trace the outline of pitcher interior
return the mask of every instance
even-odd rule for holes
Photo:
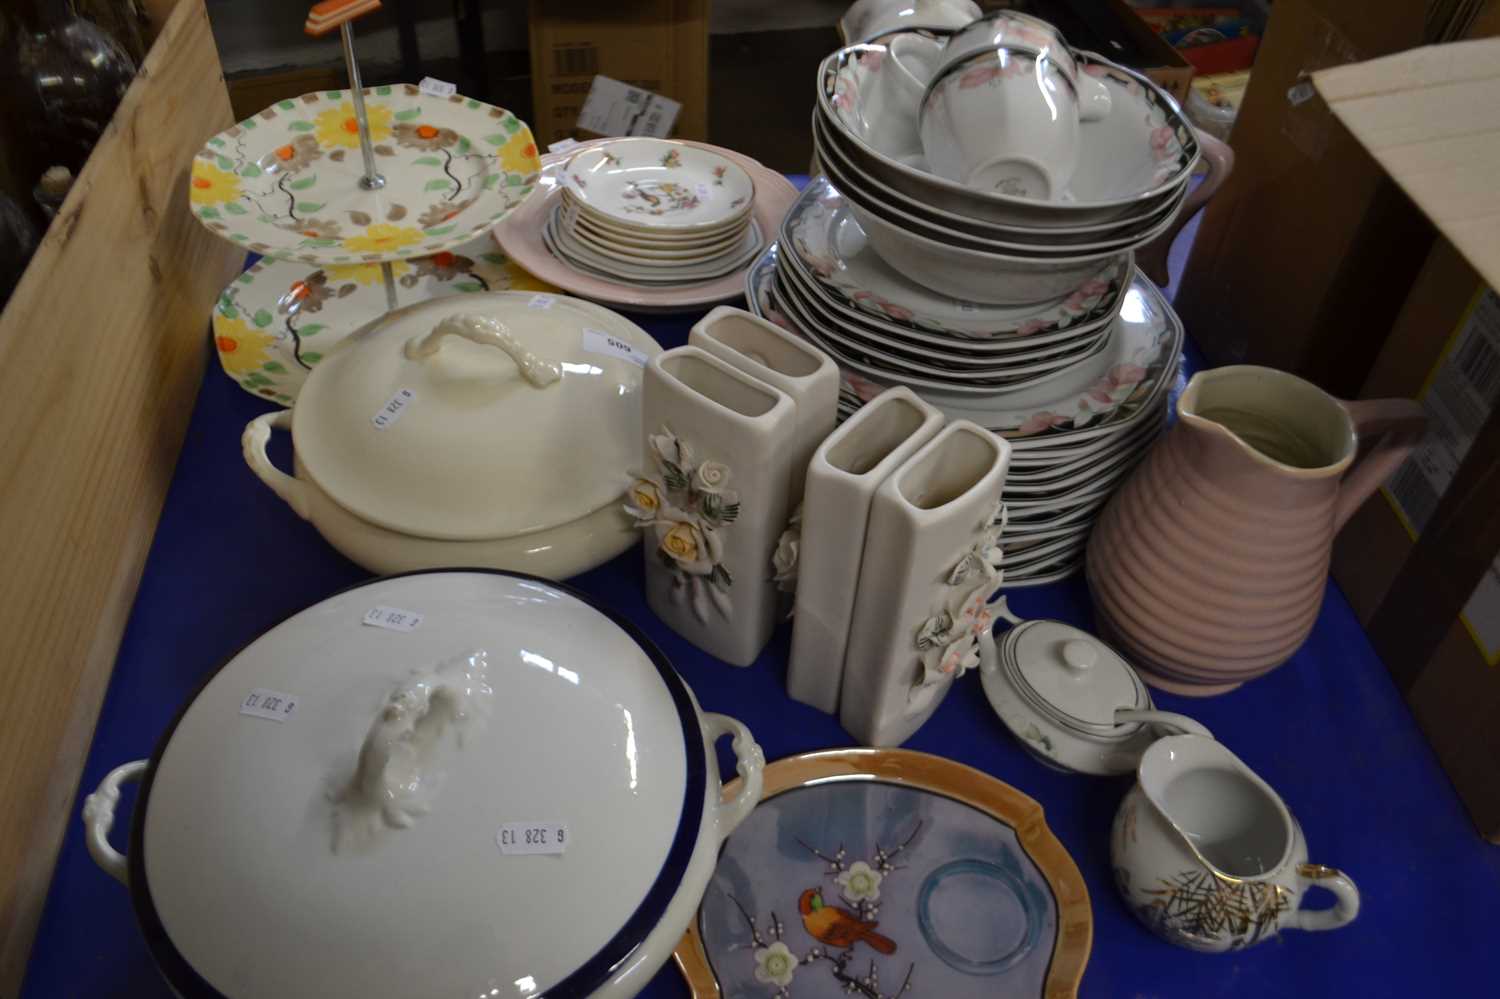
[[[1207,862],[1224,873],[1236,877],[1253,877],[1267,873],[1279,865],[1289,846],[1290,831],[1279,804],[1255,782],[1233,768],[1208,766],[1183,771],[1172,778],[1162,790],[1164,811]]]
[[[1314,385],[1283,372],[1249,366],[1236,366],[1205,373],[1182,399],[1181,412],[1224,427],[1255,452],[1275,462],[1296,469],[1325,469],[1351,458],[1356,444],[1352,424],[1344,408]]]

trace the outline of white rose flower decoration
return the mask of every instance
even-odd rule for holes
[[[727,485],[731,474],[728,466],[720,462],[710,461],[705,461],[697,467],[694,479],[694,485],[699,491],[714,494],[720,493]]]
[[[789,526],[780,537],[772,557],[773,578],[781,591],[790,592],[795,590],[800,549],[800,529],[795,526]]]
[[[676,520],[663,517],[652,523],[660,552],[665,553],[679,569],[691,575],[707,576],[712,570],[715,559],[710,550],[711,542],[699,525],[689,520]]]
[[[877,901],[880,894],[879,887],[883,879],[883,875],[871,867],[864,861],[857,861],[835,879],[840,886],[842,895],[850,902]]]
[[[754,955],[756,963],[754,978],[759,982],[785,988],[791,983],[798,964],[798,959],[783,941],[776,941],[768,947],[757,949]]]

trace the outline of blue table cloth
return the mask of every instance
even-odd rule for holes
[[[1063,775],[1042,767],[1011,738],[986,703],[976,675],[964,678],[907,747],[957,759],[1006,781],[1043,804],[1049,825],[1077,862],[1089,886],[1095,923],[1092,957],[1079,994],[1085,997],[1352,996],[1497,994],[1487,948],[1494,945],[1493,914],[1500,909],[1500,850],[1482,841],[1341,593],[1332,583],[1308,643],[1283,668],[1230,694],[1206,701],[1156,693],[1159,707],[1193,714],[1279,792],[1304,829],[1312,861],[1342,868],[1363,890],[1363,910],[1354,925],[1332,933],[1289,933],[1245,952],[1200,955],[1157,941],[1127,911],[1113,888],[1108,842],[1110,824],[1129,781]],[[76,805],[115,764],[149,756],[157,739],[205,676],[231,654],[282,618],[368,576],[337,553],[253,476],[239,455],[244,424],[270,407],[230,382],[211,357],[80,782]],[[76,820],[64,843],[31,956],[23,994],[29,999],[169,996],[135,924],[127,892],[93,864]],[[789,631],[784,625],[753,667],[732,669],[694,649],[659,622],[643,602],[641,553],[633,551],[571,582],[637,622],[667,653],[707,710],[733,714],[750,726],[770,759],[852,743],[835,719],[788,699],[783,692]],[[1024,617],[1052,617],[1090,628],[1090,602],[1081,577],[1047,587],[1013,592],[1010,606]],[[634,318],[668,348],[682,343],[697,315]],[[650,999],[672,999],[688,994],[670,962],[641,994]],[[273,440],[272,459],[290,468],[286,434]],[[122,844],[133,793],[127,789],[115,840]],[[721,767],[730,774],[733,764],[721,745]]]

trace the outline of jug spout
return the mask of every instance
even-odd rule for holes
[[[1213,873],[1227,879],[1241,881],[1272,877],[1289,863],[1296,835],[1292,816],[1277,793],[1221,743],[1199,735],[1187,734],[1162,738],[1149,747],[1138,766],[1140,790],[1181,840],[1181,845]]]
[[[1357,433],[1348,411],[1338,401],[1313,384],[1286,372],[1252,365],[1234,365],[1195,373],[1178,401],[1178,412],[1184,425],[1234,444],[1244,455],[1268,471],[1300,478],[1332,478],[1342,475],[1357,453]]]

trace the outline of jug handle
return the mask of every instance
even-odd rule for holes
[[[1157,285],[1165,288],[1170,282],[1168,257],[1176,237],[1186,225],[1219,189],[1233,170],[1235,159],[1233,149],[1227,144],[1200,129],[1194,128],[1208,172],[1197,186],[1188,194],[1171,225],[1160,235],[1136,251],[1136,262],[1140,270]]]
[[[1338,870],[1318,864],[1303,863],[1296,870],[1300,894],[1305,894],[1305,890],[1310,887],[1322,888],[1334,894],[1336,900],[1334,906],[1323,909],[1299,909],[1294,915],[1293,927],[1308,931],[1324,931],[1342,927],[1355,919],[1360,909],[1360,894],[1352,879]]]
[[[1345,474],[1339,493],[1335,513],[1335,530],[1339,530],[1375,489],[1393,473],[1420,441],[1427,425],[1426,415],[1420,404],[1410,399],[1340,401],[1351,418],[1358,439],[1371,441],[1370,445]]]

